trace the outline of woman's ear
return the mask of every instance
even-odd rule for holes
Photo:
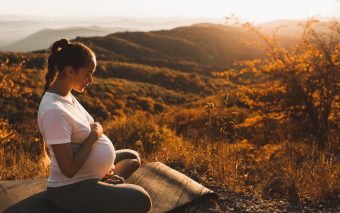
[[[72,67],[68,65],[64,67],[63,73],[64,77],[67,76],[71,76],[75,74],[76,74],[76,72],[73,67]]]

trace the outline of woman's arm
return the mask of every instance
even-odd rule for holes
[[[103,132],[102,126],[97,122],[93,123],[95,124],[91,124],[91,131],[89,136],[85,140],[82,144],[77,152],[73,155],[71,143],[57,144],[52,144],[53,151],[60,169],[63,173],[63,174],[69,178],[71,178],[78,172],[85,162],[89,155],[92,149],[93,144],[96,142]]]

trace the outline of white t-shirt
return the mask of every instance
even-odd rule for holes
[[[59,167],[53,152],[52,144],[56,144],[71,143],[73,153],[77,151],[82,143],[89,136],[91,129],[89,125],[95,121],[90,114],[86,111],[71,93],[66,98],[55,93],[45,92],[40,104],[37,117],[39,129],[50,152],[51,164],[51,172],[49,177],[47,187],[57,187],[74,183],[84,180],[94,178],[102,178],[114,165],[114,161],[116,157],[115,149],[110,139],[103,134],[93,145],[92,150],[85,163],[76,174],[71,178],[66,177],[61,171]]]

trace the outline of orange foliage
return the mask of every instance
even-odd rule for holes
[[[249,60],[235,63],[234,68],[221,73],[214,74],[225,77],[229,80],[233,81],[238,87],[237,96],[243,103],[251,108],[260,112],[262,117],[274,112],[283,113],[285,117],[295,121],[298,131],[306,131],[311,135],[317,139],[320,148],[324,148],[328,139],[329,133],[332,129],[336,129],[339,124],[340,92],[339,82],[340,78],[340,54],[339,31],[339,23],[335,21],[331,27],[331,31],[326,33],[318,31],[314,28],[314,24],[318,22],[314,19],[305,22],[304,26],[304,32],[298,44],[291,51],[279,45],[275,36],[267,36],[263,34],[254,26],[248,23],[244,26],[257,34],[263,40],[264,44],[258,46],[267,54],[268,58],[262,59]]]

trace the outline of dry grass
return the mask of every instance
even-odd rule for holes
[[[0,119],[0,180],[8,180],[21,179],[43,177],[47,177],[49,173],[49,160],[45,152],[40,151],[45,147],[40,147],[41,142],[38,138],[34,138],[29,132],[22,131],[19,133],[14,126],[9,124],[7,120]],[[37,149],[38,146],[41,149]]]
[[[106,133],[112,140],[115,145],[116,149],[129,148],[137,150],[141,155],[144,162],[159,161],[171,166],[183,168],[184,170],[194,172],[202,183],[213,181],[217,184],[223,185],[236,191],[250,191],[261,199],[272,198],[284,198],[298,202],[300,198],[307,197],[316,200],[327,200],[339,194],[340,190],[339,176],[340,172],[340,163],[339,156],[332,154],[331,150],[322,152],[317,151],[314,146],[293,141],[284,141],[280,143],[257,146],[244,139],[232,144],[219,141],[212,142],[207,139],[189,140],[182,137],[158,119],[148,116],[143,113],[137,113],[136,115],[106,122],[104,126]],[[0,151],[0,180],[7,180],[28,178],[47,177],[49,172],[48,162],[43,152],[38,154],[29,152],[23,149],[11,149],[1,146]],[[4,133],[11,131],[9,126],[2,121],[2,138],[7,137]],[[13,141],[18,140],[14,133],[12,137]]]
[[[111,131],[111,138],[115,138],[114,142],[119,146],[122,142],[127,147],[137,150],[142,156],[145,162],[160,161],[166,164],[181,167],[188,171],[192,171],[200,176],[200,181],[204,182],[212,178],[215,182],[238,191],[250,190],[261,198],[271,198],[276,197],[290,199],[296,203],[300,197],[308,197],[317,200],[330,199],[340,192],[339,176],[340,170],[339,156],[335,155],[331,147],[327,150],[320,152],[312,145],[308,143],[289,140],[278,143],[259,146],[251,143],[246,140],[241,140],[233,144],[229,144],[222,141],[212,141],[208,138],[196,139],[184,138],[176,134],[176,131],[168,127],[163,120],[147,117],[143,119],[143,115],[139,114],[119,121],[109,122],[107,126]],[[131,142],[131,136],[136,134],[140,136]],[[148,150],[152,151],[145,152],[144,145],[149,146]],[[159,140],[155,141],[155,134]],[[151,150],[149,145],[154,144]]]
[[[32,178],[47,177],[49,173],[49,168],[46,164],[44,158],[40,158],[40,159],[36,157],[31,154],[23,152],[19,153],[15,153],[6,151],[5,149],[1,148],[0,151],[0,180],[6,180],[25,179]]]
[[[195,172],[200,175],[200,181],[207,182],[210,177],[217,183],[220,183],[236,191],[251,191],[261,199],[272,198],[284,198],[294,202],[299,202],[298,198],[307,197],[316,200],[325,200],[333,198],[340,192],[340,185],[339,178],[340,170],[339,159],[335,160],[331,158],[326,159],[326,153],[308,153],[310,147],[304,144],[294,145],[288,149],[286,141],[275,145],[274,150],[254,146],[245,140],[234,144],[227,144],[219,142],[213,144],[202,141],[198,144],[183,140],[180,138],[174,138],[168,143],[164,144],[162,148],[151,155],[145,156],[144,160],[148,162],[157,160],[170,165],[176,165]],[[300,151],[302,156],[294,155]]]

